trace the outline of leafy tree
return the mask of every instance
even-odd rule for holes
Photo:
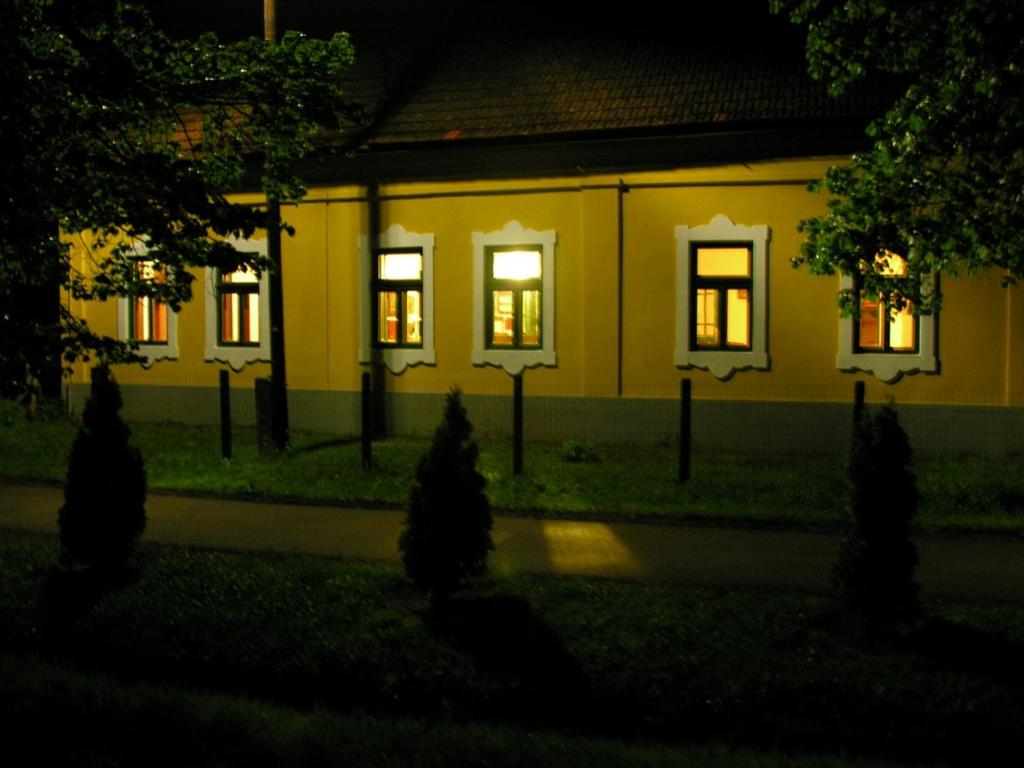
[[[304,186],[290,170],[292,162],[311,151],[322,125],[337,126],[339,116],[353,113],[342,100],[341,77],[352,61],[352,50],[344,33],[323,42],[287,32],[277,45],[255,38],[223,45],[210,33],[194,41],[172,40],[153,25],[143,8],[125,0],[1,0],[0,63],[4,73],[4,105],[0,119],[0,138],[5,156],[0,217],[0,386],[58,360],[72,361],[95,353],[109,362],[133,359],[130,346],[98,335],[63,306],[53,317],[23,311],[17,297],[42,290],[56,308],[61,287],[79,299],[102,300],[131,293],[153,296],[176,310],[192,296],[190,267],[259,268],[266,266],[209,236],[249,236],[256,228],[277,226],[263,207],[229,202],[226,194],[242,188],[262,191],[271,202],[301,198]],[[138,241],[145,241],[167,273],[167,281],[139,283],[130,258]],[[86,246],[94,264],[87,274],[70,270],[68,237],[60,233],[92,232]]]
[[[83,422],[72,448],[64,492],[65,502],[58,514],[61,560],[65,565],[84,564],[100,571],[115,571],[129,560],[145,527],[146,472],[140,451],[129,443],[130,431],[119,415],[122,402],[118,385],[106,366],[96,366],[92,372],[92,391],[83,413]]]
[[[916,548],[909,536],[909,527],[916,510],[918,500],[915,476],[909,471],[911,448],[905,431],[900,427],[895,409],[886,404],[873,416],[865,411],[855,422],[849,464],[849,511],[853,526],[843,541],[833,574],[836,590],[845,611],[869,631],[911,620],[919,614],[918,587],[912,576],[918,561]]]
[[[1024,277],[1024,70],[1024,0],[961,0],[953,4],[939,0],[771,0],[772,9],[807,27],[807,56],[811,75],[827,82],[831,92],[837,95],[863,82],[883,78],[895,83],[898,96],[887,112],[868,127],[872,148],[854,155],[850,164],[831,168],[815,187],[830,192],[826,215],[801,222],[807,236],[800,259],[815,275],[841,273],[859,277],[868,294],[884,296],[896,311],[910,301],[919,312],[936,310],[940,297],[929,295],[918,278],[929,273],[953,275],[988,268],[1006,270],[1004,285]],[[882,274],[875,256],[886,249],[908,257],[910,280]],[[839,294],[845,311],[857,311],[855,291]]]
[[[484,491],[485,479],[475,468],[479,450],[471,438],[472,426],[461,403],[460,390],[454,387],[447,397],[442,421],[435,432],[431,446],[419,463],[411,494],[406,524],[398,543],[406,571],[417,586],[430,593],[432,606],[435,611],[443,610],[452,591],[468,576],[480,574],[485,570],[487,553],[494,547],[491,538],[492,519],[489,502]]]

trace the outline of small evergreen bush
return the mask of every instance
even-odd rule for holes
[[[918,587],[912,576],[918,561],[916,546],[910,540],[910,523],[916,511],[918,498],[915,476],[910,472],[911,448],[906,434],[899,424],[897,412],[890,404],[882,407],[874,416],[865,414],[855,423],[849,465],[849,510],[852,526],[842,544],[833,574],[834,586],[848,617],[861,624],[870,633],[886,627],[894,627],[918,617],[920,610]]]
[[[460,399],[460,390],[455,386],[447,396],[443,418],[435,433],[430,448],[420,460],[411,494],[406,524],[399,541],[402,560],[408,575],[417,586],[430,594],[432,607],[438,611],[447,603],[450,593],[468,577],[482,573],[486,567],[486,558],[493,545],[491,537],[492,517],[489,502],[484,492],[485,478],[475,469],[479,450],[471,438],[472,428]]]
[[[573,439],[568,439],[562,445],[560,451],[562,460],[571,463],[597,462],[600,460],[594,448],[590,443]]]
[[[103,571],[114,571],[125,566],[132,555],[145,527],[146,474],[143,460],[137,448],[129,444],[130,431],[119,415],[122,403],[118,385],[104,365],[93,368],[91,394],[83,413],[83,422],[72,446],[64,492],[65,502],[58,515],[61,561],[67,566],[79,564]]]

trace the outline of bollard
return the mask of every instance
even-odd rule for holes
[[[232,459],[232,427],[230,405],[229,375],[227,370],[220,370],[219,375],[220,413],[221,447],[223,459]]]
[[[859,424],[863,418],[865,406],[865,385],[864,381],[856,381],[854,389],[854,400],[853,421],[854,425]]]
[[[513,475],[521,475],[523,471],[523,375],[521,372],[513,377]]]
[[[267,454],[275,451],[275,445],[273,437],[272,410],[272,384],[270,378],[256,378],[255,384],[256,435],[258,451],[262,454]]]
[[[681,380],[680,403],[678,482],[682,484],[687,482],[690,476],[692,432],[691,409],[691,381],[688,377]]]
[[[372,451],[373,423],[373,394],[370,373],[364,372],[361,377],[361,434],[362,456],[362,467],[365,471],[373,468]]]

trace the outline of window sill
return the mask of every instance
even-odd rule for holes
[[[473,365],[482,366],[488,365],[502,368],[511,375],[518,375],[523,369],[543,366],[556,367],[556,354],[554,350],[537,349],[533,350],[511,349],[485,349],[473,351],[472,358]]]
[[[895,383],[905,374],[928,373],[938,373],[938,362],[935,354],[881,353],[840,353],[837,357],[837,369],[846,372],[854,372],[859,371],[872,374],[885,383]]]
[[[752,369],[759,370],[767,370],[769,366],[767,353],[750,351],[701,351],[685,350],[676,356],[675,365],[681,368],[696,368],[708,371],[721,380],[726,380],[739,371]]]

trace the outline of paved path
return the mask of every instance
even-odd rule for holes
[[[751,586],[825,592],[838,543],[837,534],[696,526],[590,522],[496,517],[493,532],[495,550],[489,561],[492,570],[605,576],[708,585]],[[146,540],[234,549],[287,551],[397,561],[397,540],[405,514],[401,512],[188,497],[153,493],[148,497]],[[918,537],[920,565],[916,574],[925,595],[1024,602],[1024,539],[977,535]],[[0,528],[56,531],[56,511],[63,500],[57,487],[0,484]]]

